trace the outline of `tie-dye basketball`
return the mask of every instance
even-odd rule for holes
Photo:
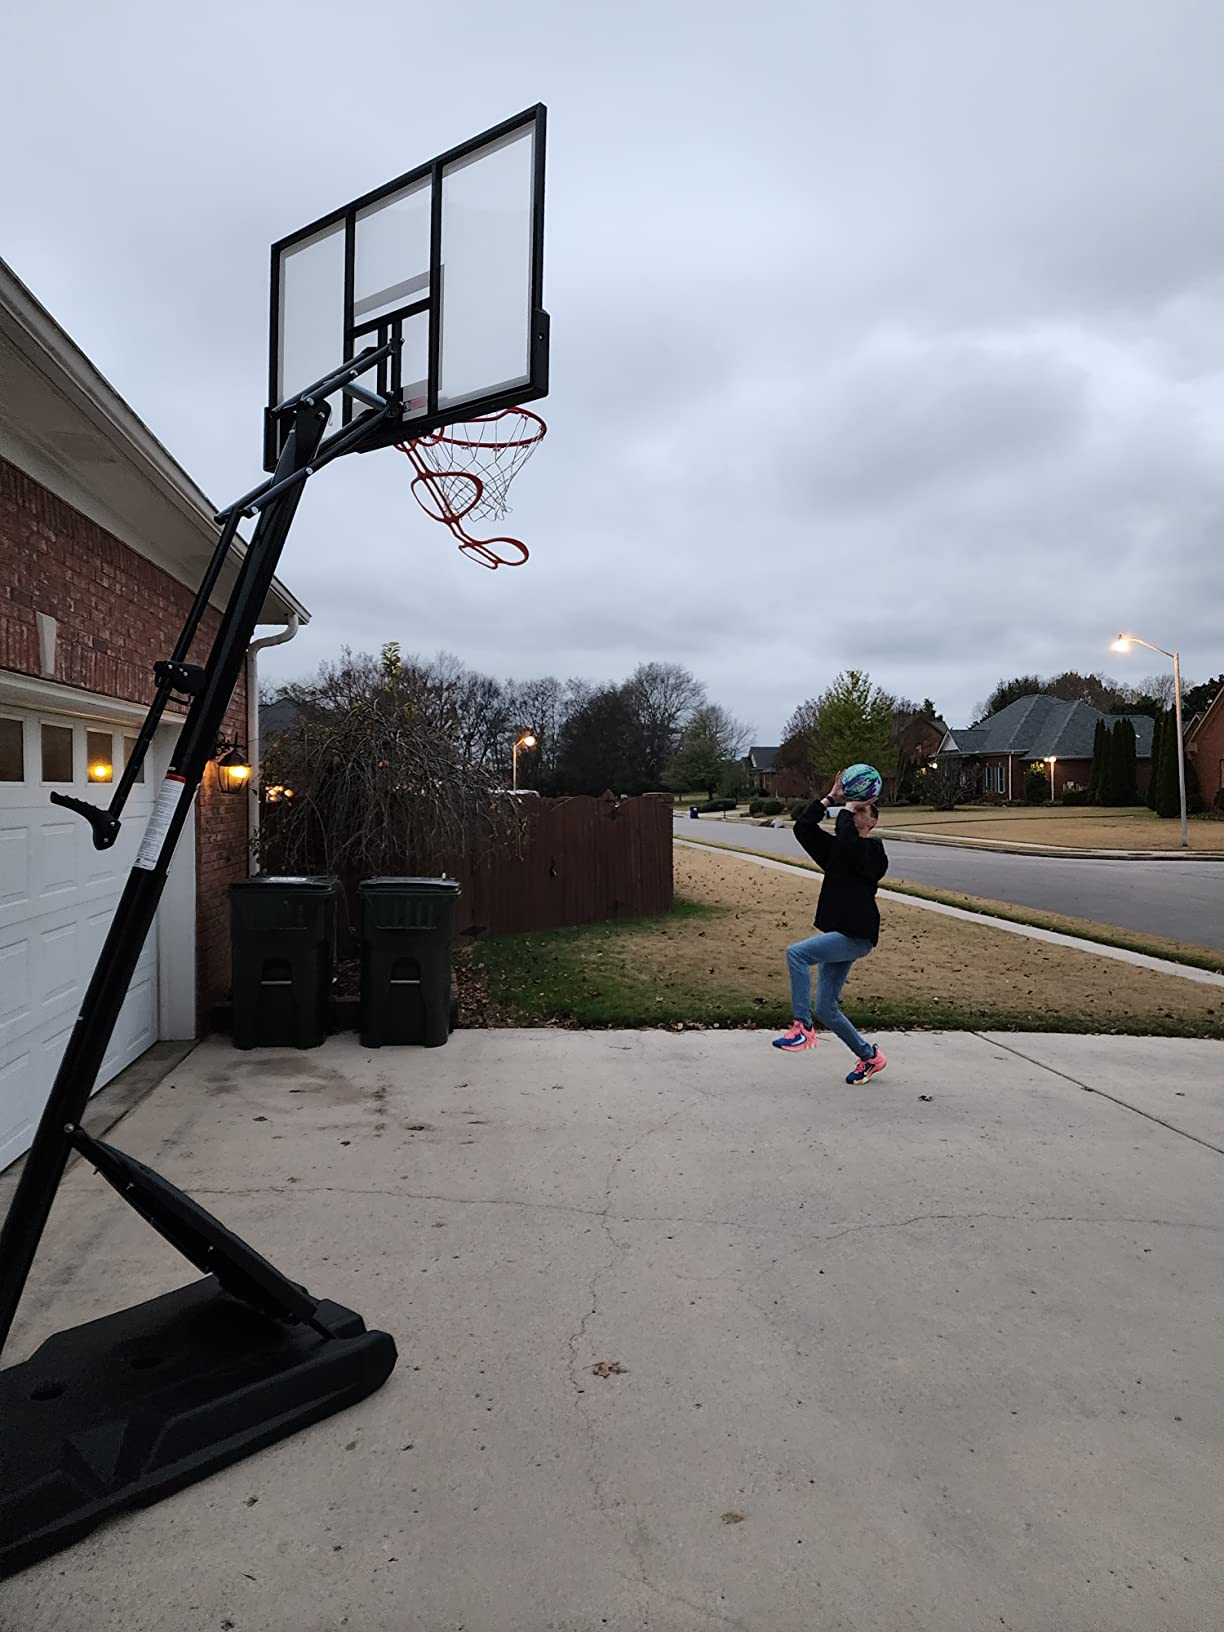
[[[847,799],[857,801],[866,801],[879,798],[882,787],[882,779],[876,768],[864,763],[857,763],[844,770],[841,778],[842,788]]]

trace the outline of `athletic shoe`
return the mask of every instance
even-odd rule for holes
[[[814,1028],[794,1019],[789,1030],[781,1037],[773,1040],[773,1047],[790,1052],[800,1051],[816,1047],[819,1040]]]
[[[860,1060],[854,1070],[847,1076],[846,1081],[848,1085],[858,1085],[866,1082],[885,1068],[887,1064],[887,1058],[879,1047],[875,1046],[871,1057],[865,1060]]]

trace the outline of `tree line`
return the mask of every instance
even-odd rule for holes
[[[1171,670],[1142,678],[1134,685],[1123,684],[1101,673],[1085,674],[1071,670],[1047,677],[1032,673],[1001,680],[978,709],[973,723],[978,724],[1024,696],[1045,695],[1068,701],[1082,701],[1105,714],[1145,714],[1155,719],[1174,705],[1174,677]],[[1224,685],[1224,675],[1199,685],[1183,688],[1183,713],[1187,722],[1209,705]]]
[[[868,672],[852,668],[838,675],[821,693],[802,702],[788,720],[778,756],[778,767],[798,774],[813,793],[831,782],[838,772],[854,762],[870,763],[885,776],[893,777],[897,796],[903,798],[930,750],[919,748],[944,729],[932,699],[919,703],[890,693],[873,682]]]
[[[510,785],[514,743],[532,739],[518,750],[518,785],[549,795],[618,793],[626,796],[669,789],[716,788],[745,752],[749,729],[708,696],[702,683],[680,664],[641,662],[625,681],[599,684],[549,675],[529,680],[499,680],[446,653],[427,659],[402,655],[397,643],[390,643],[377,655],[344,650],[339,659],[323,662],[312,679],[278,687],[274,698],[293,704],[303,724],[333,724],[356,709],[375,713],[386,706],[389,676],[394,676],[396,707],[410,706],[416,730],[444,744],[447,762],[462,766],[489,787]]]

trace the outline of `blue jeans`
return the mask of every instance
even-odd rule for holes
[[[861,1059],[870,1058],[874,1050],[839,1009],[838,1001],[853,963],[873,951],[870,940],[849,937],[839,932],[825,932],[791,945],[786,953],[791,983],[793,1016],[808,1025],[812,1024],[811,967],[818,965],[816,1017],[823,1026],[838,1037]]]

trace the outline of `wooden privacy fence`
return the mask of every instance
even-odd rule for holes
[[[524,798],[519,801],[521,820],[518,844],[467,857],[448,869],[463,885],[459,917],[460,933],[499,935],[610,920],[665,914],[673,906],[672,803],[667,796],[648,795],[617,800],[610,797]]]

